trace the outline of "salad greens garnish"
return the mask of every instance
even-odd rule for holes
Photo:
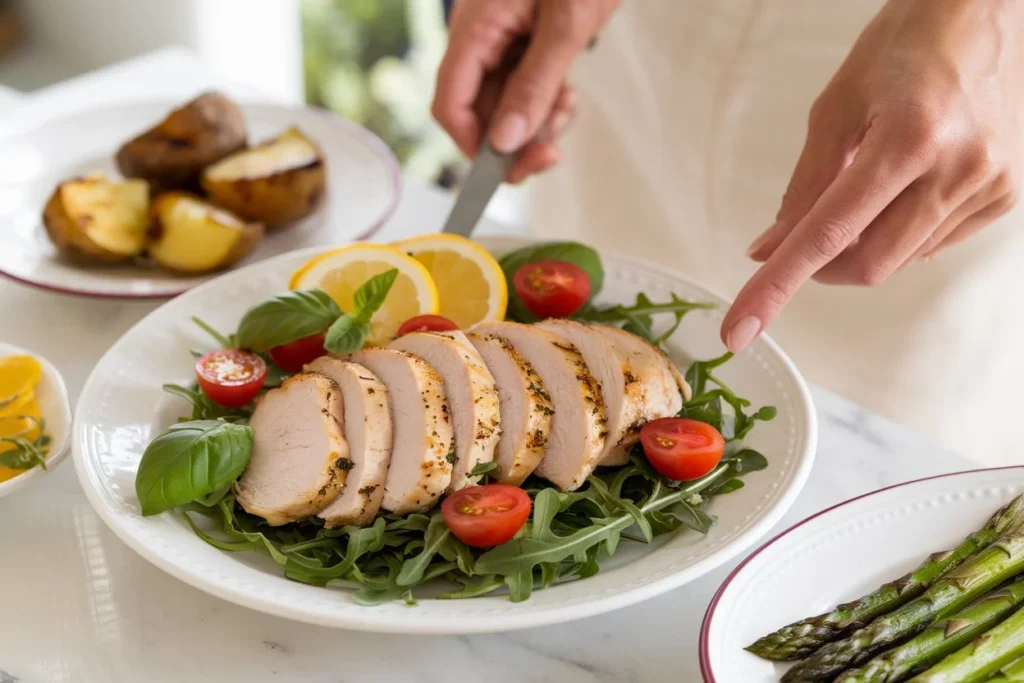
[[[243,316],[236,336],[239,347],[263,353],[273,347],[324,331],[343,314],[330,296],[319,290],[288,292],[252,307]],[[222,348],[232,347],[222,343]]]
[[[399,273],[396,267],[371,278],[356,290],[354,297],[354,310],[339,317],[327,331],[324,348],[333,353],[347,353],[361,349],[370,331],[370,320],[384,302]]]
[[[30,423],[30,426],[18,435],[0,438],[0,443],[5,443],[13,445],[13,449],[6,450],[0,453],[0,467],[5,467],[13,469],[31,469],[38,466],[46,470],[45,456],[52,439],[45,427],[45,420],[29,416],[18,416]],[[27,439],[23,435],[38,427],[38,435],[33,439]]]
[[[136,491],[144,515],[154,515],[226,489],[240,476],[248,463],[252,451],[253,433],[249,426],[218,420],[198,420],[175,424],[154,439],[144,452],[136,478]]]
[[[715,524],[707,509],[710,499],[742,489],[741,477],[769,466],[764,455],[739,443],[758,422],[774,419],[776,412],[770,405],[754,410],[749,400],[739,396],[715,373],[732,357],[727,353],[717,358],[692,362],[685,376],[694,393],[678,414],[713,425],[726,438],[725,456],[711,472],[696,481],[676,482],[658,473],[648,462],[639,443],[631,451],[627,466],[598,469],[578,491],[562,492],[534,476],[522,485],[533,503],[530,518],[511,541],[484,551],[471,548],[452,535],[439,510],[402,517],[381,513],[370,526],[329,529],[317,518],[275,527],[237,505],[232,485],[251,457],[253,434],[247,424],[253,405],[235,409],[220,407],[196,387],[165,385],[164,389],[190,403],[192,415],[154,439],[144,454],[135,483],[144,516],[178,507],[194,532],[207,543],[227,551],[258,551],[268,554],[291,580],[321,586],[336,581],[355,587],[354,600],[365,605],[400,599],[414,605],[413,589],[436,579],[445,579],[454,587],[440,596],[452,599],[480,597],[506,586],[513,602],[527,599],[534,589],[598,573],[601,560],[615,553],[622,542],[649,543],[656,537],[686,527],[704,534]],[[238,346],[262,354],[268,365],[264,390],[278,385],[287,375],[265,353],[272,347],[325,331],[325,349],[340,354],[360,349],[369,333],[371,318],[384,301],[399,272],[395,268],[370,279],[355,293],[353,311],[343,313],[328,295],[320,291],[290,292],[252,307],[244,314],[236,335],[222,335],[201,320],[194,319],[222,348]],[[654,302],[641,292],[634,304],[599,307],[590,301],[573,317],[582,321],[619,326],[662,347],[688,312],[715,306],[687,301],[673,294],[668,302]],[[509,280],[522,265],[539,260],[561,260],[573,263],[589,273],[593,295],[599,294],[605,273],[596,251],[577,242],[539,244],[509,253],[499,261]],[[507,318],[524,322],[536,320],[511,290]],[[486,478],[498,465],[491,462],[475,466],[469,476]],[[672,315],[670,326],[655,329],[655,316]]]

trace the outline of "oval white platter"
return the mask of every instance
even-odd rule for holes
[[[60,181],[92,171],[102,171],[113,177],[120,177],[113,157],[122,143],[158,122],[181,102],[142,102],[84,112],[49,122],[27,133],[0,141],[0,220],[5,228],[0,233],[0,273],[16,281],[63,293],[112,298],[160,299],[172,297],[219,275],[179,276],[161,270],[130,265],[84,267],[61,260],[47,237],[41,221],[42,208]],[[401,195],[400,165],[386,145],[370,132],[325,110],[267,105],[243,105],[251,145],[275,136],[286,128],[295,124],[320,146],[326,159],[327,189],[325,200],[314,214],[292,226],[269,234],[244,262],[249,263],[307,246],[334,244],[366,238],[376,232],[392,214]]]
[[[221,330],[233,330],[247,306],[285,290],[291,272],[319,250],[314,249],[285,255],[223,276],[163,305],[126,333],[99,362],[85,385],[77,409],[74,456],[81,483],[96,511],[122,540],[159,568],[211,594],[257,610],[315,624],[378,632],[461,633],[496,631],[554,623],[601,613],[649,598],[693,580],[747,549],[783,515],[805,482],[813,460],[817,431],[814,411],[805,383],[791,362],[773,342],[764,337],[722,369],[721,376],[756,405],[777,405],[778,418],[755,429],[748,444],[762,451],[770,460],[770,468],[746,477],[746,488],[715,500],[710,510],[719,520],[707,536],[683,532],[647,546],[623,543],[614,557],[602,559],[601,572],[594,577],[537,591],[530,600],[515,605],[502,595],[458,601],[420,598],[414,608],[398,602],[372,607],[356,605],[348,588],[317,588],[285,580],[270,559],[254,553],[225,553],[202,542],[172,513],[143,519],[134,491],[134,478],[140,458],[148,442],[180,414],[183,405],[160,391],[161,383],[190,380],[192,363],[188,348],[207,348],[210,342],[188,319],[195,314]],[[671,342],[684,369],[691,358],[713,358],[723,351],[717,334],[726,303],[722,298],[666,269],[603,252],[606,277],[601,303],[628,302],[643,290],[655,300],[667,299],[673,291],[684,298],[721,303],[721,310],[690,313]],[[526,243],[520,240],[481,240],[496,254]]]
[[[724,583],[708,608],[701,631],[700,654],[704,683],[776,683],[790,665],[766,661],[742,649],[760,637],[794,621],[825,612],[839,604],[868,593],[918,566],[928,554],[956,547],[965,536],[979,528],[1000,507],[1024,490],[1024,466],[956,473],[905,483],[847,501],[802,521],[763,545],[740,565]]]
[[[32,482],[46,475],[65,459],[71,449],[72,412],[70,402],[64,381],[60,373],[48,360],[19,347],[0,342],[0,359],[16,355],[32,355],[38,360],[42,368],[42,376],[36,388],[36,396],[43,419],[51,438],[49,451],[46,457],[46,469],[35,467],[11,479],[0,483],[0,498],[11,494],[27,486]]]

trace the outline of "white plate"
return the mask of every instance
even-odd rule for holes
[[[114,155],[122,143],[161,120],[178,102],[146,102],[84,112],[50,122],[21,136],[0,143],[0,255],[0,274],[20,282],[64,293],[113,298],[170,298],[218,275],[177,276],[156,268],[141,268],[132,265],[85,267],[60,260],[41,223],[42,208],[59,181],[97,169],[118,178]],[[391,216],[399,200],[401,177],[397,161],[383,142],[363,128],[324,110],[266,105],[243,105],[251,144],[271,138],[290,125],[297,125],[318,143],[326,158],[328,196],[316,213],[293,226],[269,234],[245,261],[251,262],[307,246],[342,243],[370,237]]]
[[[47,470],[36,467],[4,482],[0,482],[0,498],[11,494],[52,471],[59,463],[65,459],[70,450],[71,428],[72,422],[71,407],[64,381],[58,370],[47,360],[27,350],[8,344],[0,342],[0,359],[14,355],[31,355],[39,361],[42,368],[42,375],[36,390],[36,397],[40,407],[40,411],[52,440],[46,460]]]
[[[712,511],[720,520],[707,537],[684,532],[650,546],[622,544],[614,558],[602,560],[602,571],[594,577],[535,592],[530,600],[515,605],[502,596],[456,601],[421,599],[414,609],[398,602],[369,608],[354,603],[348,590],[316,588],[282,579],[279,568],[262,555],[221,552],[198,539],[172,514],[141,518],[133,487],[137,466],[146,444],[173,419],[182,406],[160,392],[161,383],[189,379],[192,363],[187,349],[209,344],[188,318],[196,314],[219,329],[233,330],[247,306],[285,290],[291,272],[318,250],[290,254],[226,275],[162,306],[126,333],[99,362],[85,385],[78,406],[74,455],[82,485],[96,510],[118,536],[147,559],[173,575],[212,594],[258,610],[316,624],[382,632],[459,633],[495,631],[559,622],[603,612],[649,598],[701,576],[747,548],[776,523],[800,490],[810,470],[816,443],[816,421],[807,388],[789,359],[765,337],[723,369],[722,376],[757,405],[776,404],[778,419],[757,428],[750,443],[770,457],[770,468],[747,477],[744,489],[714,501]],[[724,302],[722,298],[664,269],[605,252],[606,279],[602,302],[626,302],[643,290],[656,300],[667,299],[673,291],[686,298]],[[723,310],[690,314],[671,343],[686,356],[709,358],[722,353],[718,332]],[[519,240],[481,240],[496,253],[525,243]]]
[[[804,520],[768,542],[744,561],[722,585],[709,607],[702,626],[700,648],[701,668],[705,683],[775,683],[790,666],[761,659],[742,649],[762,636],[792,622],[827,611],[839,604],[861,596],[915,568],[930,553],[955,547],[968,534],[981,527],[996,510],[1024,490],[1024,466],[955,473],[906,483],[855,498]]]

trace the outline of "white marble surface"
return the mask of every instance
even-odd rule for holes
[[[26,491],[0,501],[0,682],[80,682],[244,680],[248,683],[301,680],[305,683],[398,681],[455,683],[464,681],[589,683],[599,681],[700,681],[696,656],[699,625],[712,594],[738,559],[699,581],[640,605],[578,622],[505,634],[465,637],[388,636],[322,629],[259,614],[202,594],[155,569],[121,544],[91,510],[69,462]],[[779,529],[840,500],[892,483],[971,467],[967,462],[826,392],[814,391],[821,427],[818,461],[805,490]],[[73,398],[103,351],[123,332],[157,304],[76,300],[0,281],[0,339],[32,349],[53,361],[64,373]],[[378,239],[387,240],[441,225],[450,198],[418,182],[408,181],[400,209]],[[66,91],[40,95],[52,98],[48,107],[31,97],[26,100],[39,117],[70,101]],[[179,66],[197,83],[199,67],[178,54]],[[109,79],[92,80],[95,89],[116,92]],[[491,223],[484,230],[501,230]]]

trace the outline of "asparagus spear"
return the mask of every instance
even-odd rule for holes
[[[998,683],[1020,683],[1024,682],[1024,657],[1005,667],[998,673],[989,679],[989,683],[995,682]]]
[[[878,618],[866,627],[854,633],[845,640],[829,643],[785,674],[782,683],[829,681],[851,666],[857,666],[883,651],[903,642],[921,632],[934,620],[948,616],[1024,570],[1024,530],[1014,529],[966,562],[945,574],[919,597],[887,615]]]
[[[924,673],[913,678],[909,683],[975,683],[987,680],[989,676],[1005,665],[1024,655],[1024,609],[1019,609],[1002,623],[977,638]]]
[[[996,625],[1024,603],[1024,579],[984,597],[948,618],[936,622],[912,640],[870,661],[861,668],[848,671],[837,679],[837,683],[896,683],[925,670]]]
[[[874,593],[838,607],[829,613],[813,617],[788,625],[748,646],[747,650],[763,658],[780,661],[802,659],[826,643],[839,640],[862,628],[875,618],[899,607],[922,594],[941,574],[961,564],[1018,524],[1024,516],[1024,496],[1019,496],[994,514],[982,528],[970,535],[954,550],[932,555],[914,571],[890,583],[883,585]]]

